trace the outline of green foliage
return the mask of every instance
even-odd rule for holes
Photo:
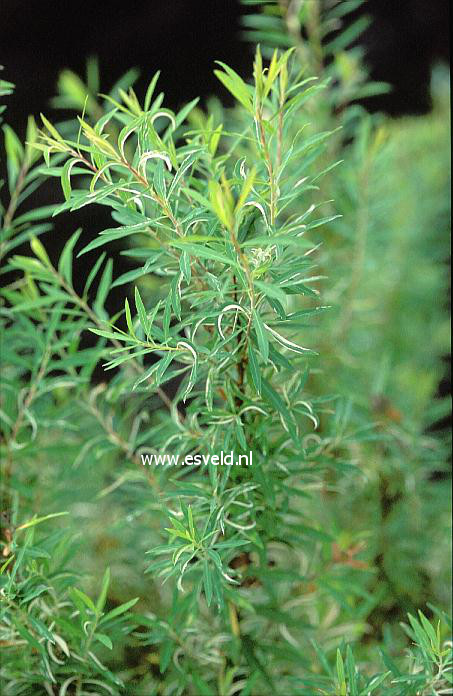
[[[71,541],[70,536],[62,530],[41,538],[38,544],[34,539],[34,525],[56,516],[49,515],[40,520],[35,518],[17,527],[10,546],[10,554],[2,567],[2,596],[3,600],[1,641],[10,651],[15,648],[15,661],[8,665],[8,680],[5,693],[36,693],[44,687],[52,692],[53,685],[58,686],[61,694],[70,693],[75,689],[80,692],[82,685],[100,686],[108,691],[124,684],[99,659],[99,644],[112,651],[114,642],[121,640],[134,628],[127,613],[137,599],[104,612],[110,577],[109,569],[105,571],[98,597],[94,601],[74,585],[78,577],[67,568],[65,562]]]
[[[434,112],[423,120],[393,123],[367,114],[353,101],[386,88],[368,81],[358,49],[349,48],[363,29],[362,22],[338,32],[338,22],[357,2],[336,3],[323,16],[317,3],[267,3],[245,18],[250,37],[258,42],[250,83],[221,62],[214,73],[238,103],[227,111],[213,98],[205,114],[195,99],[176,113],[164,107],[156,73],[142,99],[133,91],[134,72],[128,73],[108,95],[100,95],[97,65],[89,61],[86,84],[69,70],[62,73],[54,106],[81,112],[75,120],[55,125],[43,114],[39,130],[31,118],[24,146],[9,126],[3,125],[9,191],[2,211],[2,254],[8,279],[1,306],[3,378],[1,412],[3,438],[2,641],[6,654],[0,672],[5,694],[260,694],[421,695],[451,693],[451,656],[447,610],[449,497],[445,479],[447,443],[431,428],[449,409],[435,394],[448,341],[443,260],[447,255],[448,190],[444,178],[448,138],[444,80],[439,73]],[[70,213],[93,204],[110,208],[113,225],[83,245]],[[65,215],[71,232],[57,261],[45,240],[54,215]],[[33,192],[49,175],[61,183],[61,204],[33,209]],[[201,455],[197,465],[147,466],[142,454]],[[253,454],[252,466],[204,464],[203,455]],[[118,277],[109,254],[114,243],[132,266]],[[105,308],[113,288],[122,288],[125,303],[114,316]],[[0,83],[1,94],[11,93],[11,84]],[[106,380],[95,383],[101,366]]]

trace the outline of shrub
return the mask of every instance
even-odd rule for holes
[[[11,278],[2,294],[3,362],[4,489],[2,642],[6,651],[1,673],[6,694],[312,694],[450,694],[451,668],[446,613],[432,604],[448,608],[446,555],[449,502],[445,478],[446,442],[429,429],[448,408],[434,397],[446,345],[445,274],[438,262],[447,255],[445,234],[448,193],[439,184],[447,134],[442,96],[427,121],[396,124],[366,114],[354,101],[386,87],[369,83],[357,50],[350,47],[363,24],[354,25],[327,41],[329,28],[352,3],[337,4],[324,18],[310,2],[294,15],[295,5],[268,3],[260,14],[247,14],[248,31],[263,45],[255,50],[252,85],[221,62],[215,74],[238,103],[229,111],[211,99],[206,113],[193,101],[176,113],[165,107],[154,76],[141,100],[126,79],[101,98],[69,71],[61,77],[58,105],[81,110],[77,120],[54,125],[43,115],[41,130],[30,120],[25,144],[4,124],[10,198],[3,211],[2,253]],[[96,204],[109,208],[115,225],[82,245],[80,229],[71,233],[57,261],[47,243],[53,214],[66,214]],[[33,193],[46,177],[59,177],[65,202],[33,208]],[[116,277],[108,250],[117,247],[133,267]],[[124,308],[109,313],[108,296],[114,287],[124,291]],[[158,465],[145,458],[179,455],[178,465]],[[408,174],[415,156],[426,158],[417,180]],[[229,452],[240,465],[205,460]],[[15,253],[28,240],[33,255]],[[86,264],[83,288],[74,280]],[[429,325],[430,342],[420,346]],[[409,624],[396,627],[409,611]]]

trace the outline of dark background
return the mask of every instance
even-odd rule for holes
[[[95,55],[99,58],[102,89],[107,92],[118,78],[131,67],[139,68],[141,76],[135,86],[138,96],[143,96],[150,78],[157,69],[161,70],[160,86],[166,93],[165,105],[174,109],[196,96],[206,97],[217,92],[227,104],[229,96],[212,73],[215,59],[223,60],[245,77],[251,73],[252,49],[241,37],[240,16],[247,10],[236,0],[117,0],[76,3],[63,0],[2,0],[0,23],[0,63],[6,67],[1,76],[17,85],[15,94],[8,97],[7,120],[23,138],[28,113],[50,112],[49,101],[56,93],[56,81],[61,70],[67,67],[84,76],[87,56]],[[382,110],[394,116],[426,113],[430,108],[430,78],[432,65],[440,60],[449,62],[449,0],[368,0],[350,19],[365,13],[373,20],[360,39],[372,79],[387,81],[394,87],[391,93],[367,101],[365,106],[371,110]],[[100,231],[111,225],[111,219],[105,207],[86,207],[72,215],[69,226],[66,216],[56,217],[54,232],[47,236],[46,246],[53,261],[57,259],[69,234],[79,226],[85,228],[80,244],[85,244]],[[38,193],[33,206],[62,201],[60,187],[50,180]],[[123,288],[116,288],[109,296],[108,309],[115,312],[123,303]],[[116,276],[123,271],[124,257],[119,257],[111,244]],[[449,389],[450,381],[447,377],[440,387],[442,392]],[[93,251],[93,258],[84,257],[89,265],[97,257]],[[28,254],[27,247],[18,251]],[[79,281],[76,268],[75,286]]]
[[[43,111],[56,90],[56,79],[62,68],[70,68],[83,75],[87,55],[98,55],[100,62],[102,83],[104,92],[129,68],[138,67],[143,77],[137,84],[138,93],[145,88],[156,69],[162,70],[161,85],[165,85],[166,103],[172,109],[196,96],[205,96],[220,91],[224,100],[226,94],[212,73],[215,59],[223,60],[245,76],[251,70],[251,48],[240,38],[240,16],[246,9],[236,0],[113,0],[103,2],[90,0],[80,3],[57,0],[1,0],[0,63],[5,66],[3,77],[17,84],[16,95],[8,99],[8,119],[20,132],[28,114]],[[364,46],[373,79],[389,81],[394,87],[393,93],[373,100],[371,108],[382,109],[394,115],[425,112],[430,109],[429,88],[431,64],[438,60],[449,60],[449,0],[367,0],[354,16],[367,13],[373,21],[359,42]]]
[[[240,16],[248,10],[237,0],[123,0],[72,2],[64,0],[0,0],[0,65],[5,66],[2,76],[16,84],[16,92],[8,98],[7,120],[23,140],[28,115],[44,112],[55,121],[62,117],[61,111],[52,115],[48,101],[56,94],[57,78],[62,69],[69,68],[84,77],[87,56],[99,57],[102,91],[107,92],[128,69],[136,66],[142,75],[133,87],[142,98],[150,79],[157,69],[161,69],[160,88],[166,93],[165,105],[173,110],[197,96],[203,98],[216,93],[228,104],[229,95],[213,74],[214,60],[223,60],[243,76],[251,74],[252,48],[241,36]],[[370,110],[382,110],[392,115],[427,113],[430,108],[430,78],[432,64],[440,60],[449,61],[449,28],[450,0],[368,0],[346,21],[352,21],[362,14],[368,14],[372,23],[360,38],[372,78],[390,83],[393,92],[368,100],[364,105]],[[83,208],[71,217],[71,226],[82,226],[90,237],[109,226],[110,218],[104,207]],[[52,180],[42,188],[34,205],[61,201],[61,192]],[[59,230],[68,225],[63,215],[55,220],[56,234],[52,236],[51,250],[58,254],[68,236]],[[305,0],[322,3],[326,0]]]

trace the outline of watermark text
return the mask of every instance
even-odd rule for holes
[[[183,457],[177,454],[142,454],[140,455],[143,466],[206,466],[210,465],[215,466],[252,466],[253,462],[253,452],[251,451],[247,454],[241,454],[237,455],[232,451],[225,453],[222,450],[219,455],[203,454],[188,454]]]

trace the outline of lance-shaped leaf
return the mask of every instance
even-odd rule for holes
[[[253,114],[253,106],[250,94],[250,89],[235,71],[221,61],[216,61],[224,70],[224,72],[217,70],[213,72],[231,94],[243,105],[250,114]]]

